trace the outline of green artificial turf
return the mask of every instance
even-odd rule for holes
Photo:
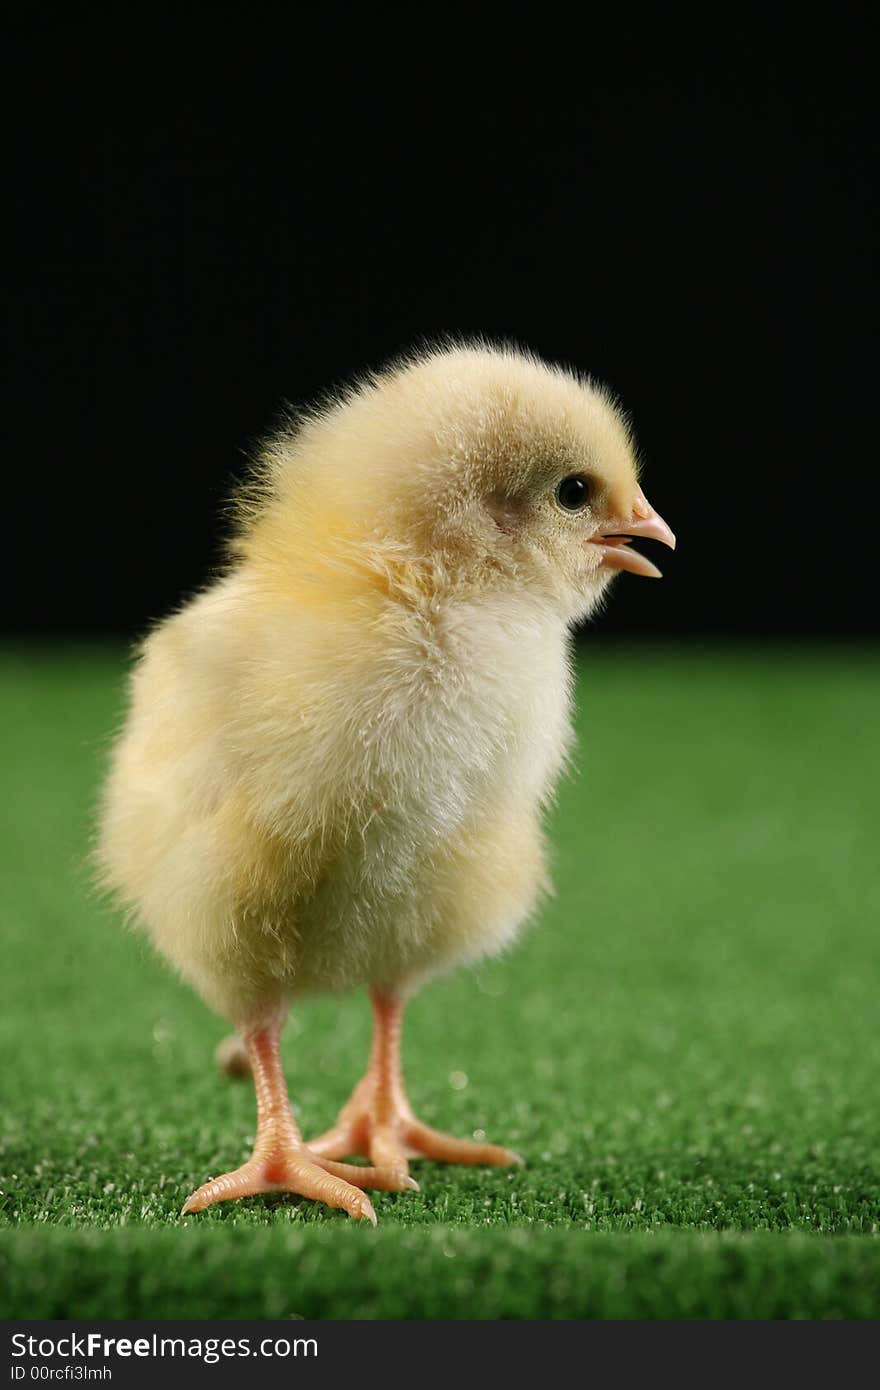
[[[88,822],[107,739],[119,716],[124,658],[116,651],[21,648],[4,652],[0,685],[2,936],[0,987],[0,1315],[25,1317],[872,1317],[880,1311],[880,1029],[880,898],[876,844],[880,797],[880,662],[869,651],[620,648],[595,642],[581,656],[578,769],[563,785],[552,825],[557,895],[511,955],[433,984],[411,1007],[405,1046],[410,1092],[424,1120],[466,1136],[477,1130],[524,1153],[528,1166],[515,1172],[418,1165],[422,1194],[375,1194],[379,1230],[301,1200],[255,1199],[180,1219],[181,1201],[202,1180],[242,1161],[255,1126],[251,1088],[219,1077],[210,1056],[225,1029],[87,889]],[[291,1090],[306,1133],[327,1127],[365,1062],[369,1019],[363,997],[309,1004],[293,1018],[284,1042]]]

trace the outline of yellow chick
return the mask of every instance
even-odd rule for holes
[[[571,735],[570,625],[595,609],[616,571],[660,575],[628,542],[646,536],[674,546],[674,536],[641,493],[630,427],[607,392],[527,353],[478,345],[436,349],[402,361],[314,410],[270,443],[241,502],[230,566],[224,576],[158,627],[144,643],[103,797],[98,852],[103,877],[178,971],[236,1030],[255,1082],[259,1120],[253,1155],[243,1166],[198,1188],[182,1209],[190,1213],[222,1200],[283,1189],[376,1221],[364,1189],[414,1188],[407,1160],[416,1156],[472,1164],[511,1164],[518,1157],[505,1148],[448,1137],[416,1119],[404,1089],[399,1048],[404,1002],[430,977],[507,946],[534,908],[547,880],[541,816],[566,757]],[[375,1033],[368,1068],[332,1130],[307,1144],[294,1121],[280,1059],[280,1030],[293,1000],[360,986],[371,989]],[[370,1168],[339,1162],[352,1154],[368,1158]]]

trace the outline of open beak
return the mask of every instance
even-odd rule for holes
[[[627,521],[612,519],[602,525],[590,540],[591,544],[598,545],[600,552],[600,564],[603,568],[624,570],[647,577],[662,578],[661,571],[650,561],[638,552],[628,548],[632,539],[645,538],[657,540],[674,549],[676,544],[675,536],[666,522],[653,509],[639,487],[633,506],[631,519]]]

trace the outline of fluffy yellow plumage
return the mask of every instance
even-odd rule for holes
[[[417,1140],[396,1067],[396,1035],[402,1000],[429,976],[502,947],[528,916],[546,881],[540,814],[565,759],[570,732],[567,626],[596,605],[615,568],[652,572],[612,531],[672,538],[639,489],[628,425],[605,392],[519,352],[478,347],[434,351],[377,375],[304,419],[269,445],[242,509],[229,572],[150,635],[133,676],[129,717],[115,750],[103,804],[98,853],[104,876],[182,975],[242,1033],[257,1078],[262,1140],[245,1169],[199,1191],[188,1206],[281,1186],[373,1216],[351,1173],[373,1173],[376,1186],[406,1186],[406,1152],[435,1152]],[[295,1129],[277,1073],[277,1028],[292,999],[360,985],[372,987],[378,1016],[372,1068],[336,1131],[307,1150]],[[358,1149],[373,1158],[374,1169],[344,1169],[335,1159]],[[474,1145],[489,1162],[510,1160],[507,1151]],[[390,1073],[379,1079],[386,1042]]]

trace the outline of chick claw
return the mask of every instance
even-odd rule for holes
[[[397,1164],[367,1167],[343,1164],[310,1152],[303,1142],[290,1105],[280,1057],[280,1021],[276,1019],[246,1034],[240,1044],[223,1046],[220,1060],[226,1065],[231,1057],[238,1075],[250,1070],[254,1080],[257,1100],[257,1133],[252,1157],[239,1168],[204,1184],[185,1201],[181,1215],[197,1212],[217,1202],[274,1192],[288,1192],[342,1209],[355,1219],[366,1219],[376,1226],[376,1216],[371,1203],[361,1189],[368,1188],[387,1191],[418,1190],[418,1186],[407,1173],[405,1160]]]
[[[523,1163],[522,1158],[513,1151],[494,1144],[458,1139],[431,1128],[415,1118],[404,1089],[400,1060],[400,1040],[403,1006],[400,999],[372,990],[374,1021],[373,1047],[367,1072],[340,1113],[337,1124],[308,1144],[309,1152],[318,1159],[337,1159],[356,1154],[366,1156],[380,1169],[408,1172],[408,1159],[421,1157],[449,1163],[473,1165],[506,1166]]]
[[[338,1163],[311,1155],[305,1146],[291,1148],[283,1154],[256,1154],[238,1169],[205,1183],[186,1200],[181,1215],[200,1211],[217,1202],[274,1192],[289,1192],[344,1210],[354,1219],[366,1219],[376,1226],[376,1216],[370,1201],[360,1189],[366,1187],[388,1191],[409,1189],[418,1190],[417,1185],[403,1169],[363,1167]]]

